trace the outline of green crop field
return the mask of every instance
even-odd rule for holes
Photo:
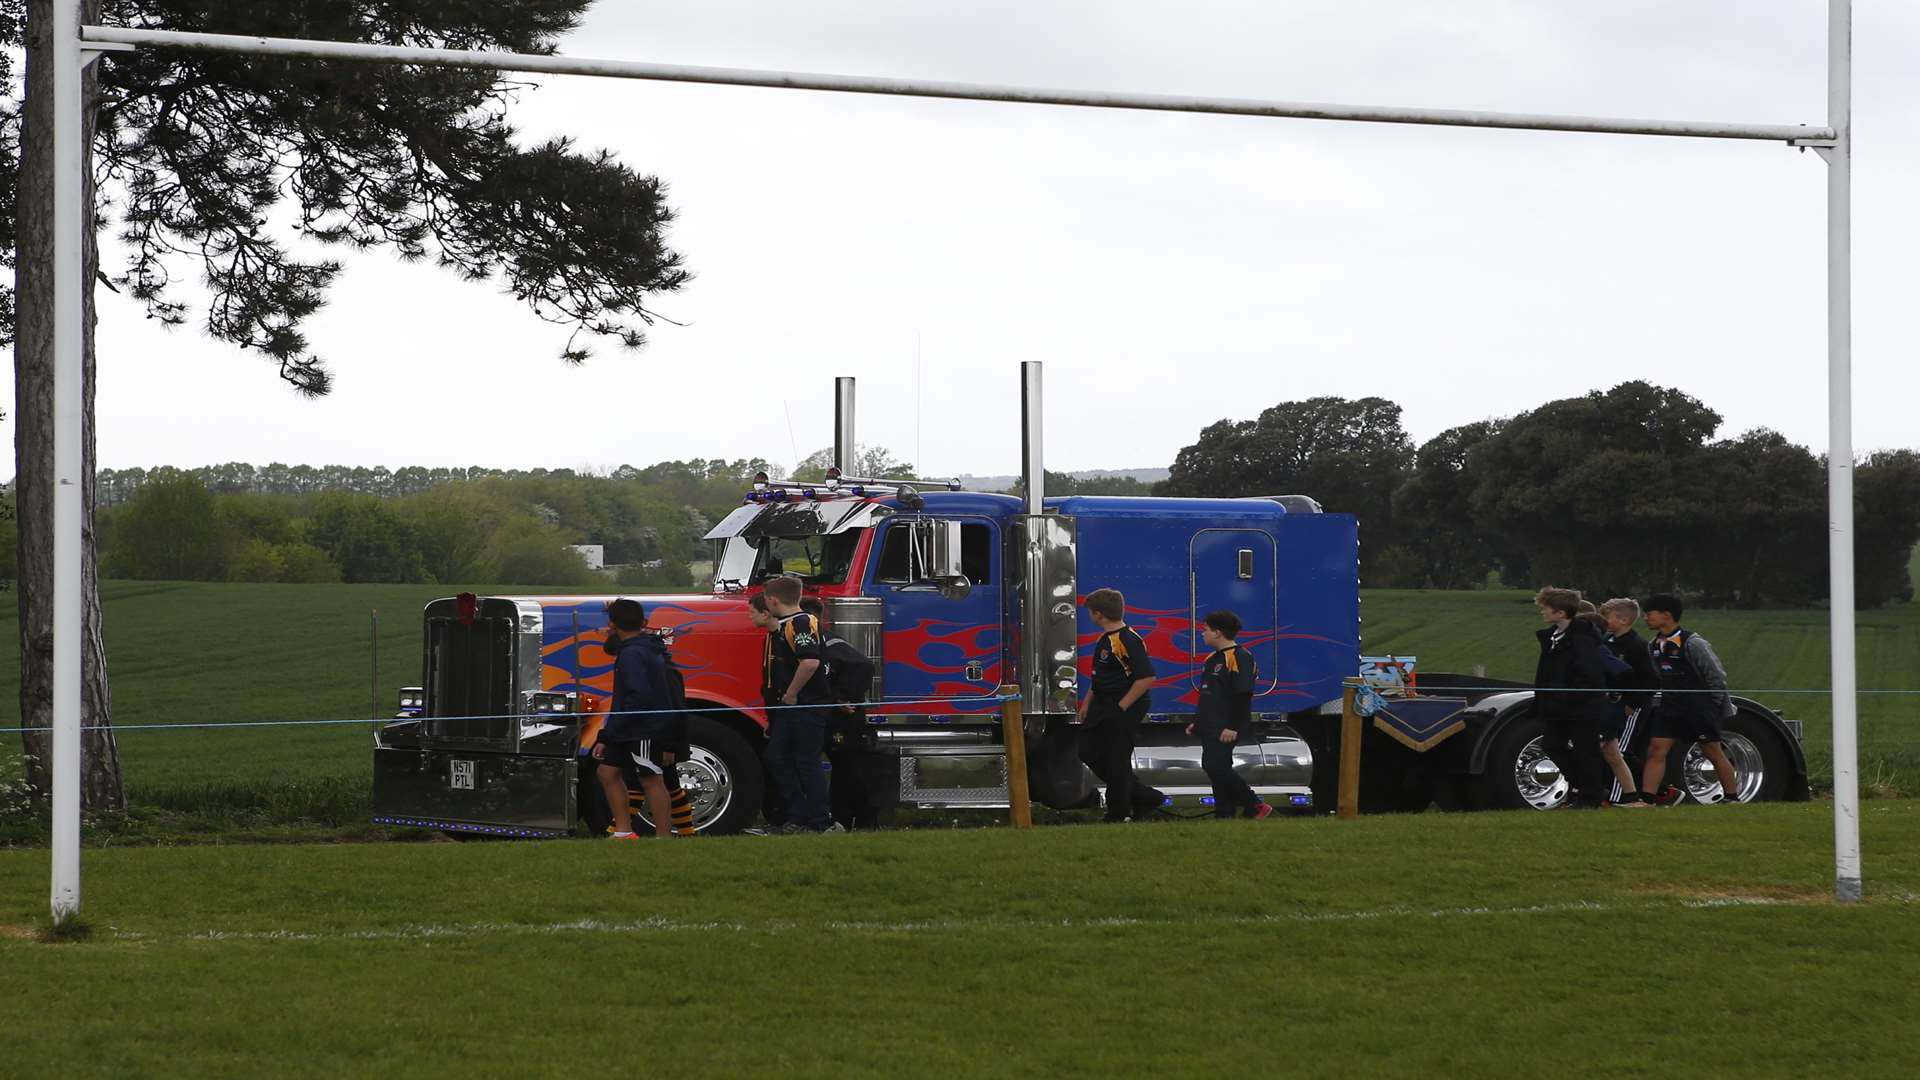
[[[308,719],[357,719],[391,712],[397,689],[420,679],[420,608],[445,589],[431,586],[316,586],[111,582],[102,589],[116,722],[124,725]],[[301,817],[316,803],[345,819],[359,815],[370,768],[370,728],[353,723],[330,726],[122,732],[119,736],[130,795],[138,805],[181,808],[226,804]],[[1417,655],[1423,669],[1471,671],[1524,680],[1532,677],[1537,619],[1525,593],[1514,591],[1431,592],[1366,591],[1362,608],[1366,651]],[[1809,611],[1702,611],[1687,622],[1715,642],[1737,686],[1807,725],[1807,750],[1816,788],[1829,781],[1828,703],[1820,693],[1777,693],[1828,686],[1826,613]],[[1920,696],[1867,695],[1861,703],[1862,776],[1870,792],[1920,795]],[[1860,614],[1860,686],[1920,692],[1920,603]],[[0,717],[17,715],[16,619],[10,606],[0,622]],[[381,680],[377,694],[371,684],[371,621],[379,610]],[[0,745],[0,778],[18,769],[17,742]]]
[[[692,1076],[892,1077],[1597,1075],[1914,1076],[1920,1065],[1910,1023],[1920,1004],[1920,803],[1884,800],[1863,808],[1868,902],[1829,903],[1831,808],[1803,803],[1604,814],[1389,815],[1345,822],[1328,819],[895,832],[836,837],[670,841],[106,848],[86,853],[86,940],[44,943],[45,850],[0,851],[0,994],[18,1007],[0,1028],[0,1073],[11,1075],[544,1075],[665,1071]]]

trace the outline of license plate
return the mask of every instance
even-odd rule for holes
[[[458,790],[475,790],[475,762],[468,760],[451,760],[450,765],[450,788]]]

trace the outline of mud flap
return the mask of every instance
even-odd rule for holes
[[[1098,805],[1099,796],[1090,771],[1084,766],[1079,753],[1079,727],[1069,723],[1067,717],[1048,717],[1044,734],[1037,739],[1028,738],[1028,769],[1030,797],[1043,805],[1056,810],[1075,809]]]

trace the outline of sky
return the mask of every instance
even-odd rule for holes
[[[1822,452],[1826,446],[1824,166],[1778,144],[1147,113],[555,77],[525,95],[512,115],[529,140],[564,133],[663,179],[679,216],[669,236],[696,278],[653,305],[668,317],[638,354],[606,344],[581,368],[557,359],[566,336],[500,291],[378,253],[350,254],[328,306],[306,329],[338,380],[328,399],[303,400],[262,360],[185,328],[163,329],[121,298],[101,293],[98,459],[103,468],[224,462],[578,468],[696,457],[795,459],[831,442],[833,376],[858,377],[860,436],[935,475],[1018,471],[1020,361],[1045,361],[1049,468],[1162,467],[1207,424],[1312,395],[1388,396],[1414,438],[1636,378],[1682,388],[1724,414],[1723,436],[1766,426]],[[820,0],[799,6],[726,0],[604,0],[561,50],[579,56],[1013,84],[1362,104],[1810,124],[1825,123],[1826,4],[1820,0],[1286,0],[1282,1]],[[1920,446],[1915,290],[1920,176],[1920,6],[1862,3],[1856,15],[1856,447]]]

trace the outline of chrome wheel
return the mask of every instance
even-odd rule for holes
[[[733,774],[723,759],[704,745],[693,744],[685,760],[678,763],[678,777],[692,804],[693,822],[696,831],[702,831],[723,816],[733,802],[735,787]],[[650,825],[654,824],[643,809],[640,815]]]
[[[1739,786],[1735,801],[1750,802],[1757,796],[1765,781],[1765,762],[1759,748],[1745,735],[1732,731],[1724,731],[1722,738],[1722,746],[1735,771]],[[1682,767],[1682,785],[1691,799],[1704,803],[1715,801],[1721,793],[1722,788],[1712,763],[1703,752],[1700,744],[1694,743],[1687,748]]]
[[[1521,797],[1529,805],[1538,810],[1551,810],[1565,804],[1571,787],[1557,764],[1546,752],[1544,738],[1535,738],[1526,744],[1517,755],[1514,767],[1515,786]]]

